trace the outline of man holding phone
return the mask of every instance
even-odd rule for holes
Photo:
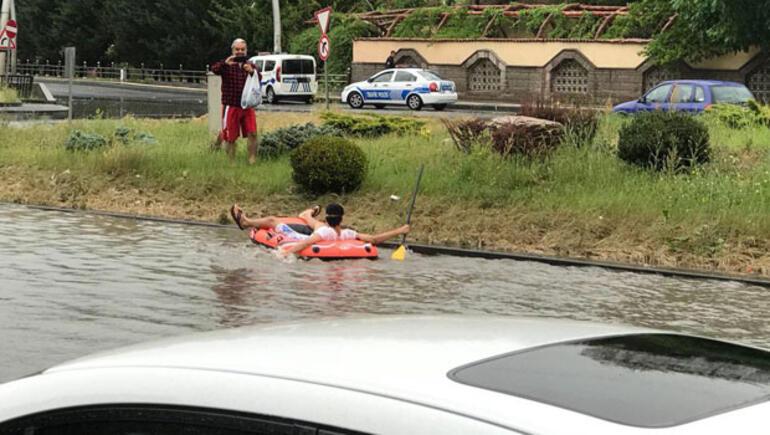
[[[256,73],[261,81],[261,75],[255,64],[248,62],[247,51],[247,45],[245,41],[239,38],[231,44],[232,55],[225,60],[215,63],[211,68],[212,73],[222,76],[221,93],[221,101],[223,106],[221,138],[226,142],[227,152],[231,159],[234,159],[236,148],[236,142],[239,136],[246,137],[248,142],[248,160],[251,165],[256,162],[258,144],[257,139],[256,111],[252,108],[242,109],[241,104],[241,96],[248,76]]]

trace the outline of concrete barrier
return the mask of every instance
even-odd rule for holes
[[[208,115],[208,126],[210,134],[218,134],[221,129],[221,77],[212,73],[207,73]]]

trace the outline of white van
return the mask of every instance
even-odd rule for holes
[[[281,100],[295,100],[310,103],[317,92],[318,84],[316,77],[316,63],[314,57],[307,55],[279,54],[275,55],[260,55],[252,57],[250,61],[256,64],[262,73],[262,90],[265,102],[274,104]]]

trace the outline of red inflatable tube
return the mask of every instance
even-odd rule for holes
[[[376,246],[360,240],[341,240],[337,241],[322,241],[314,244],[299,252],[299,256],[307,258],[318,258],[326,260],[349,259],[356,259],[361,258],[374,259],[378,258],[378,251]],[[297,241],[287,241],[282,233],[271,228],[253,228],[250,232],[250,239],[256,244],[274,249],[294,245]],[[281,218],[282,223],[291,225],[299,232],[309,234],[313,232],[302,218]]]

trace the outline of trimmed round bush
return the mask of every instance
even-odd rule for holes
[[[626,162],[646,168],[653,168],[659,170],[670,168],[677,169],[688,168],[708,162],[710,158],[710,151],[709,133],[704,123],[688,114],[680,112],[668,112],[656,111],[637,115],[620,130],[619,137],[618,156]]]
[[[344,138],[331,136],[321,136],[310,139],[292,152],[290,160],[293,171],[293,180],[306,191],[318,195],[328,193],[349,193],[359,188],[365,178],[367,165],[367,159],[360,147]]]

